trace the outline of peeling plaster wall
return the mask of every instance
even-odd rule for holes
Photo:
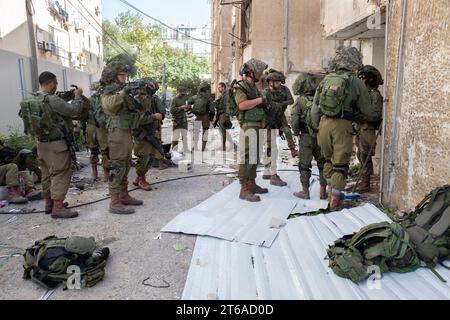
[[[402,13],[404,0],[393,0],[389,10],[388,59],[387,63],[388,75],[386,86],[388,102],[386,108],[386,122],[384,143],[383,200],[385,204],[397,207],[402,210],[411,210],[429,192],[436,187],[450,183],[450,30],[449,26],[450,8],[447,0],[423,1],[407,1],[408,5],[406,12],[403,55],[399,54],[401,50],[400,35],[402,27]],[[400,76],[400,83],[397,87],[397,76]],[[397,92],[399,99],[395,100]]]

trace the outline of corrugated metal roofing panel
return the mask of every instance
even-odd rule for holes
[[[162,229],[162,232],[169,232],[191,234],[207,236],[261,246],[270,247],[277,236],[280,230],[272,226],[284,222],[293,211],[301,213],[313,211],[327,207],[327,202],[319,200],[319,184],[316,178],[313,179],[312,190],[313,197],[311,201],[300,200],[294,197],[293,192],[298,191],[299,183],[298,172],[283,172],[279,175],[288,182],[289,186],[284,188],[270,186],[270,182],[258,177],[258,184],[269,189],[271,193],[261,196],[262,201],[258,203],[251,203],[238,199],[240,188],[238,181],[234,183],[196,207],[183,213],[178,216]]]
[[[450,299],[450,285],[442,282],[428,269],[422,268],[414,272],[405,274],[385,273],[379,283],[379,289],[369,285],[373,282],[366,281],[358,285],[337,276],[328,267],[328,261],[324,260],[328,246],[343,235],[355,232],[361,228],[374,222],[389,221],[385,215],[372,205],[365,206],[330,214],[313,217],[303,217],[291,220],[281,232],[271,248],[264,248],[206,237],[198,237],[191,266],[182,299],[210,299],[233,300],[264,299],[313,299],[336,299],[349,300],[372,299],[392,300],[405,299]],[[437,271],[445,278],[450,280],[450,271],[438,266]]]

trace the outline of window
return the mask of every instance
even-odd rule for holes
[[[244,44],[248,43],[250,40],[251,31],[252,17],[252,0],[245,0],[242,5],[241,27],[241,39]]]

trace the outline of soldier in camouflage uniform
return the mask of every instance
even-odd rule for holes
[[[330,64],[330,72],[321,83],[317,89],[311,113],[312,120],[315,126],[319,126],[318,142],[326,161],[324,172],[328,184],[329,192],[330,211],[338,211],[343,209],[344,192],[353,146],[353,137],[355,133],[352,123],[362,121],[379,121],[378,115],[374,111],[367,86],[355,75],[362,66],[362,55],[356,48],[340,47]]]
[[[198,94],[192,97],[187,101],[187,105],[189,106],[191,111],[196,117],[196,123],[194,124],[193,139],[194,145],[193,150],[196,151],[198,150],[198,144],[200,140],[200,133],[199,122],[201,122],[201,127],[203,135],[202,146],[202,151],[206,151],[205,150],[208,140],[207,132],[210,128],[212,120],[214,119],[214,106],[211,97],[211,87],[209,83],[202,83],[199,87]]]
[[[58,82],[56,76],[49,72],[43,72],[39,77],[39,82],[42,90],[29,99],[36,99],[40,101],[40,97],[44,97],[42,104],[41,109],[49,108],[51,112],[50,118],[42,118],[41,123],[42,130],[37,138],[38,142],[37,147],[37,151],[40,165],[42,172],[42,186],[43,190],[42,194],[45,201],[45,209],[46,213],[51,213],[52,218],[59,219],[65,219],[74,218],[78,216],[77,212],[67,209],[64,205],[64,201],[69,188],[72,175],[72,161],[67,141],[71,141],[73,137],[69,135],[73,132],[73,127],[72,120],[82,115],[84,111],[83,89],[79,88],[75,89],[75,98],[70,104],[59,97],[55,95],[58,86]],[[24,117],[24,123],[26,129],[29,126]]]
[[[132,71],[131,66],[124,63],[126,58],[119,56],[108,62],[103,72],[101,81],[105,86],[101,99],[101,103],[104,111],[107,116],[108,142],[110,161],[110,176],[109,191],[111,200],[109,212],[115,214],[133,214],[135,210],[126,206],[139,206],[143,205],[143,201],[138,200],[130,196],[128,192],[128,177],[131,165],[133,144],[132,137],[132,131],[138,127],[139,117],[139,110],[143,107],[129,93],[125,85],[127,81],[128,73]]]
[[[186,113],[189,109],[189,107],[186,103],[188,98],[187,98],[185,89],[181,87],[177,89],[176,95],[172,102],[171,110],[170,111],[172,115],[173,119],[173,128],[172,149],[175,150],[178,146],[180,137],[183,142],[183,149],[182,153],[188,153],[188,123]]]
[[[319,74],[307,73],[302,72],[297,78],[293,86],[294,94],[299,96],[295,103],[292,112],[292,127],[294,135],[299,137],[299,163],[300,179],[302,187],[301,191],[294,193],[295,197],[308,200],[310,199],[310,186],[312,162],[315,158],[319,170],[320,180],[320,199],[325,200],[327,196],[326,190],[327,186],[327,182],[323,175],[323,171],[325,163],[325,159],[321,152],[317,139],[318,128],[315,128],[310,121],[310,114],[315,92],[323,76]]]
[[[91,90],[95,92],[91,95],[91,107],[89,112],[86,130],[87,132],[87,142],[91,153],[90,162],[92,169],[92,176],[94,180],[98,180],[98,165],[100,161],[99,156],[101,153],[102,159],[102,165],[104,172],[104,181],[107,182],[109,177],[109,161],[108,138],[108,131],[106,127],[106,115],[105,115],[101,105],[100,97],[102,90],[102,85],[98,82],[91,85]]]
[[[214,128],[219,127],[222,138],[222,151],[226,151],[227,134],[227,130],[231,129],[233,125],[232,124],[231,119],[227,112],[227,107],[229,98],[227,90],[227,85],[221,81],[218,86],[218,92],[220,95],[220,97],[214,101],[216,118],[213,126]],[[233,139],[228,139],[231,141]]]
[[[141,133],[146,131],[145,125],[150,125],[156,129],[163,117],[161,109],[157,110],[156,100],[152,98],[158,89],[157,83],[151,79],[145,79],[147,83],[146,87],[141,89],[139,94],[135,97],[141,104],[143,108],[140,112],[139,128],[134,131],[134,153],[138,158],[136,168],[137,177],[133,184],[143,190],[147,191],[151,191],[152,189],[151,185],[146,180],[146,176],[152,164],[154,158],[159,160],[164,158],[156,148],[146,139],[141,137]],[[155,138],[157,138],[155,129]]]
[[[292,95],[289,89],[284,85],[286,78],[281,72],[271,69],[268,73],[265,79],[268,84],[268,88],[267,89],[272,97],[272,108],[274,108],[279,119],[279,123],[281,124],[280,130],[284,135],[287,140],[292,156],[294,157],[298,155],[293,138],[291,129],[289,126],[285,113],[288,106],[293,104],[294,102]],[[267,152],[273,161],[267,160],[271,163],[266,164],[263,179],[270,180],[271,185],[283,187],[288,185],[282,180],[277,173],[277,168],[278,150],[272,150],[272,136],[269,132],[268,136],[267,147]]]
[[[152,101],[152,112],[154,116],[155,120],[156,138],[163,144],[162,137],[162,130],[163,122],[166,116],[166,109],[160,97],[155,94],[151,97]],[[154,160],[158,161],[159,166],[159,170],[165,170],[169,167],[167,166],[165,157],[161,153],[155,149],[151,155]]]
[[[261,187],[256,184],[257,170],[260,152],[259,147],[259,130],[266,128],[266,115],[263,109],[259,107],[267,98],[262,95],[257,85],[268,66],[266,63],[256,59],[251,59],[241,67],[240,74],[243,78],[237,85],[234,95],[236,103],[239,109],[239,120],[241,128],[240,145],[240,151],[241,155],[238,176],[241,186],[240,199],[252,202],[258,202],[262,200],[255,194],[267,194],[269,190]],[[248,137],[251,141],[247,141]]]
[[[366,65],[359,73],[359,77],[364,81],[369,91],[372,104],[374,108],[374,112],[378,114],[379,121],[375,122],[366,121],[358,125],[358,133],[356,141],[358,148],[358,154],[357,154],[359,161],[363,166],[367,160],[367,165],[362,170],[362,178],[360,184],[358,184],[356,191],[360,193],[371,192],[371,177],[374,173],[372,157],[375,156],[376,144],[377,136],[378,138],[377,130],[379,130],[382,119],[383,107],[383,97],[378,89],[379,86],[385,83],[379,70],[372,66]]]

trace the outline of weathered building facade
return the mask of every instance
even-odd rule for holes
[[[450,31],[449,27],[450,9],[446,0],[428,1],[404,0],[334,0],[309,1],[270,0],[246,1],[229,9],[224,9],[230,1],[218,1],[213,2],[213,23],[218,19],[228,21],[231,14],[231,32],[222,28],[213,31],[213,40],[219,30],[222,47],[225,57],[216,53],[220,50],[213,48],[213,69],[221,64],[220,70],[228,71],[215,73],[217,80],[228,81],[238,76],[239,66],[251,56],[266,61],[273,67],[283,71],[288,77],[288,84],[292,83],[297,71],[319,70],[325,67],[335,48],[339,45],[357,46],[363,54],[365,64],[370,64],[378,68],[384,76],[385,84],[381,90],[385,97],[384,121],[374,162],[376,169],[380,174],[380,200],[383,204],[405,210],[410,210],[429,192],[435,187],[450,183],[450,144],[447,140],[450,135]],[[231,41],[231,52],[223,48]]]
[[[11,127],[20,129],[22,125],[21,119],[17,116],[20,101],[30,95],[37,85],[37,75],[44,71],[50,71],[58,75],[59,85],[59,90],[70,90],[70,85],[75,84],[84,88],[86,94],[89,95],[89,85],[100,77],[103,66],[103,34],[101,26],[102,21],[101,0],[67,0],[63,1],[43,0],[14,1],[0,0],[0,61],[2,68],[2,73],[8,76],[0,78],[1,113],[0,122],[0,134],[7,134]]]

